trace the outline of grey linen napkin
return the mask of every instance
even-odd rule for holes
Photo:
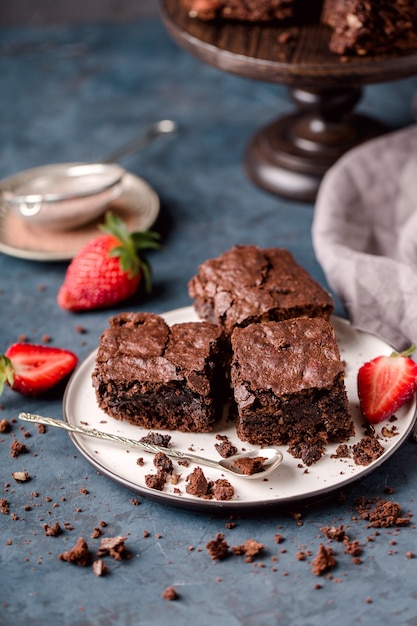
[[[352,323],[359,328],[379,335],[400,351],[417,342],[417,124],[367,142],[351,150],[338,160],[326,174],[320,187],[316,203],[312,229],[313,245],[317,259],[321,265],[331,288],[339,297]]]

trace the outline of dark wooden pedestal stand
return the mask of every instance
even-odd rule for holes
[[[323,176],[330,166],[348,149],[368,138],[372,138],[384,132],[385,128],[375,120],[352,112],[353,107],[360,98],[360,89],[292,89],[291,94],[300,111],[284,116],[263,128],[251,139],[246,152],[245,165],[248,176],[261,187],[275,194],[303,201],[313,201]]]
[[[162,16],[167,30],[180,46],[203,61],[225,71],[249,78],[287,85],[296,108],[294,113],[282,117],[260,129],[250,141],[244,159],[244,166],[249,178],[262,188],[277,195],[300,201],[314,202],[322,178],[331,165],[349,149],[386,131],[382,124],[369,117],[357,114],[354,110],[361,96],[361,88],[367,84],[396,80],[417,73],[417,53],[379,57],[353,57],[345,60],[330,52],[328,46],[330,30],[315,20],[300,26],[288,24],[282,25],[240,23],[223,20],[208,22],[190,18],[185,10],[179,6],[179,0],[162,0]]]

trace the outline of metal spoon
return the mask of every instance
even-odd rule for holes
[[[69,431],[101,439],[124,444],[130,447],[135,447],[150,453],[156,453],[161,452],[172,458],[189,460],[195,463],[226,471],[241,478],[250,479],[263,479],[272,472],[282,463],[283,457],[282,453],[278,450],[273,448],[264,448],[257,450],[253,450],[238,454],[228,458],[218,461],[181,451],[150,444],[144,442],[106,433],[95,429],[89,429],[51,418],[24,412],[19,414],[19,419],[26,421],[39,423],[60,428]],[[263,457],[267,459],[262,465],[262,469],[254,474],[243,474],[235,465],[236,460],[247,458]]]
[[[61,230],[77,228],[98,218],[109,203],[120,195],[122,188],[122,179],[126,171],[114,162],[122,157],[145,147],[159,136],[175,132],[178,128],[177,123],[171,120],[161,120],[152,124],[137,137],[96,163],[65,163],[42,166],[23,171],[12,178],[12,183],[3,190],[2,197],[12,210],[27,222],[52,230]]]

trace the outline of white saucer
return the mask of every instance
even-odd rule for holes
[[[130,490],[174,507],[207,511],[218,509],[234,511],[249,509],[259,510],[265,507],[287,505],[314,498],[321,498],[366,476],[390,458],[409,436],[416,418],[416,397],[396,413],[398,419],[394,423],[384,422],[375,426],[375,431],[384,450],[381,456],[366,466],[356,464],[352,457],[342,458],[336,455],[337,444],[326,445],[326,454],[316,463],[307,468],[289,454],[286,446],[280,447],[284,457],[282,465],[268,479],[247,481],[238,477],[232,479],[235,493],[231,501],[206,500],[186,493],[186,477],[192,470],[192,465],[188,468],[178,466],[181,478],[177,485],[168,484],[162,492],[146,486],[145,475],[154,472],[153,456],[119,445],[73,433],[69,435],[75,445],[86,459],[101,472]],[[138,439],[148,434],[148,430],[109,417],[98,407],[91,379],[96,357],[94,350],[76,370],[67,387],[63,403],[64,420],[71,424],[100,430],[132,439]],[[351,412],[355,427],[355,434],[348,443],[350,447],[365,435],[365,421],[359,411],[356,381],[358,368],[366,361],[381,354],[391,354],[392,348],[386,342],[370,334],[357,330],[342,318],[333,317],[332,322],[338,341],[342,359],[346,366],[346,385]],[[183,451],[192,450],[197,454],[219,460],[219,456],[215,448],[217,434],[226,435],[240,452],[251,447],[238,439],[232,422],[225,420],[211,433],[185,433],[170,431],[172,447]],[[164,313],[164,317],[169,324],[199,320],[192,306]],[[221,471],[213,469],[204,469],[206,477],[211,480],[223,477]],[[143,464],[137,465],[137,457],[143,457]]]
[[[5,202],[1,201],[2,191],[16,181],[18,175],[0,180],[0,252],[15,257],[38,261],[62,261],[71,260],[75,255],[87,242],[98,234],[97,226],[104,221],[104,216],[82,227],[69,231],[49,231],[39,226],[30,225],[12,211]],[[160,206],[159,197],[153,188],[143,179],[127,171],[123,179],[121,195],[106,208],[123,219],[131,231],[137,230],[141,231],[149,229],[155,221],[159,213]]]

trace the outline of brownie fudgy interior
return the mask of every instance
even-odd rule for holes
[[[350,416],[347,396],[344,383],[344,370],[332,326],[322,318],[307,319],[299,318],[290,320],[260,324],[252,324],[245,328],[236,328],[231,335],[232,353],[231,377],[237,409],[237,431],[239,438],[252,444],[269,445],[295,444],[309,442],[346,441],[353,433],[353,423]]]
[[[192,322],[168,326],[160,316],[149,313],[123,313],[110,318],[110,324],[101,337],[95,367],[92,378],[100,408],[116,419],[126,420],[143,428],[158,429],[173,429],[185,432],[207,432],[211,430],[214,422],[220,418],[225,397],[226,378],[223,368],[225,354],[223,337],[218,327],[209,323]]]

